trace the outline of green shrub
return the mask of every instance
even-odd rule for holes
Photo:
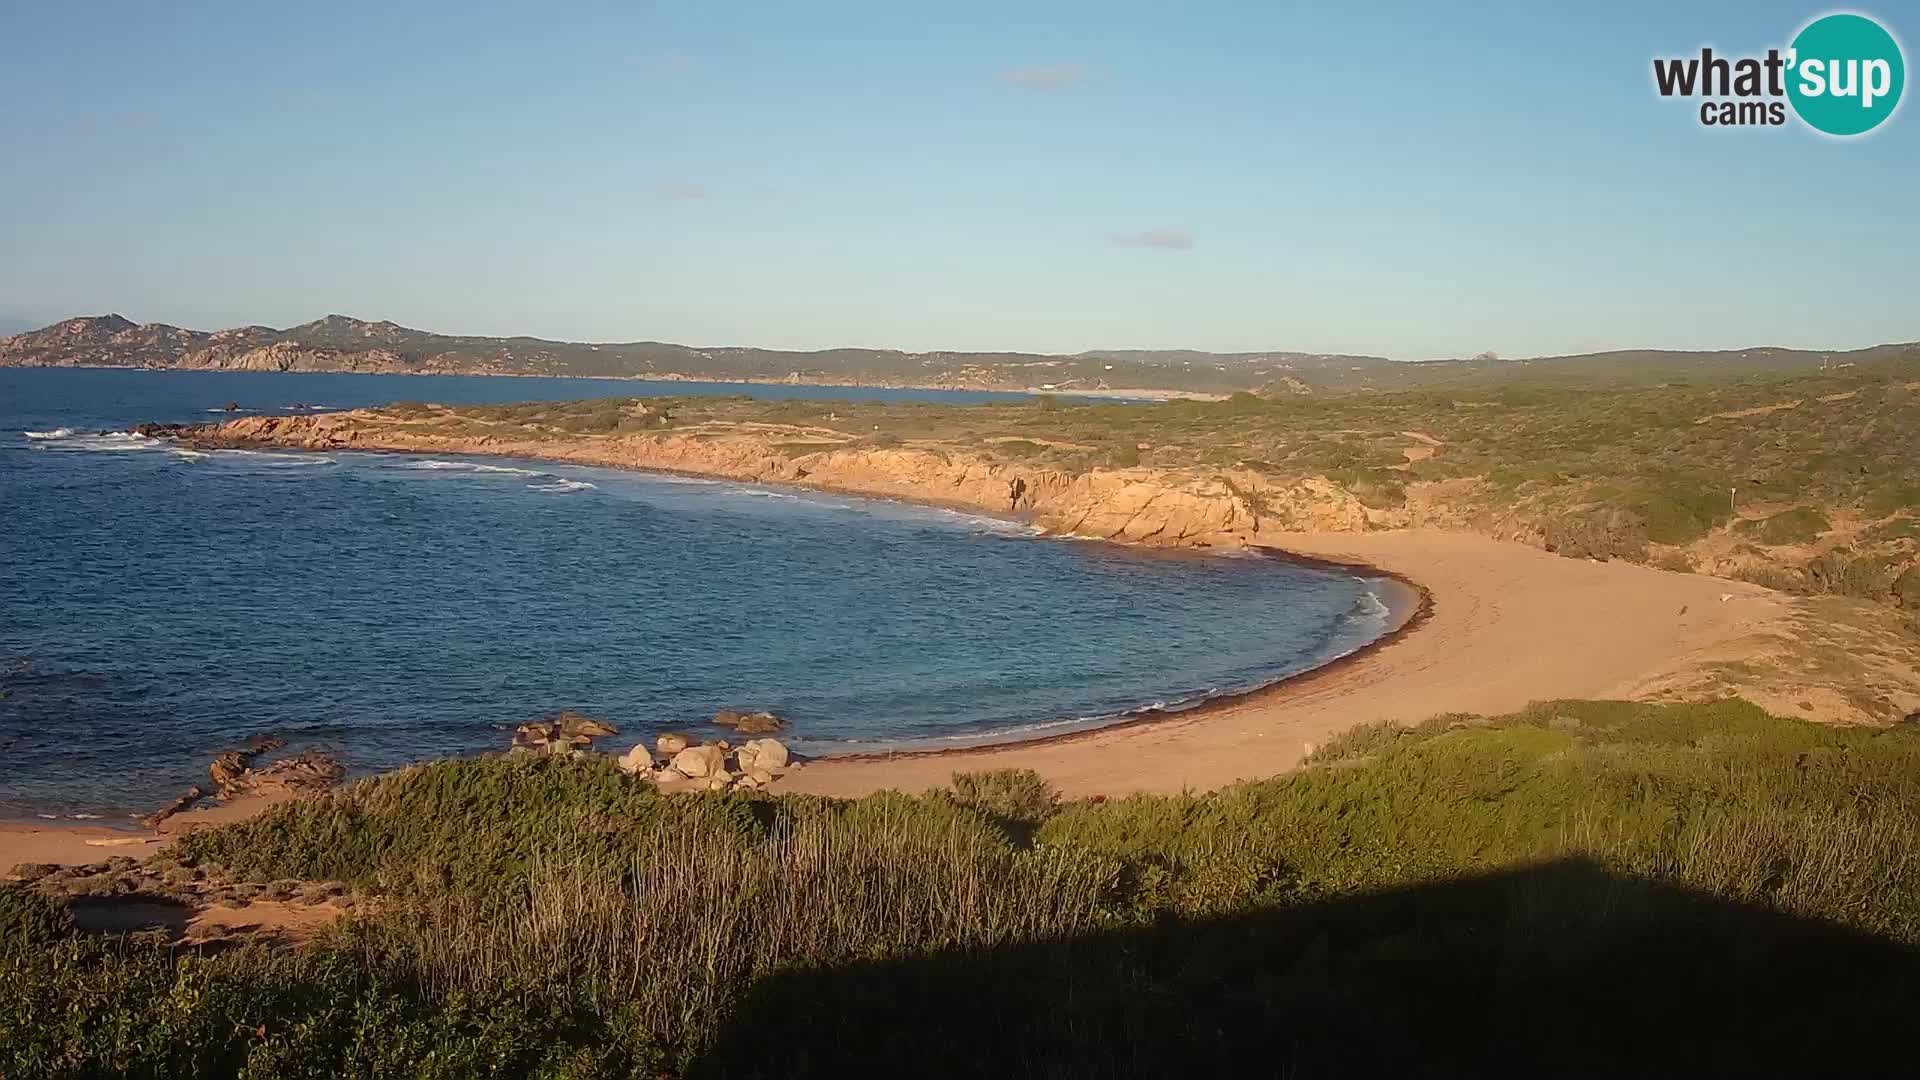
[[[1059,804],[1058,792],[1037,773],[1029,769],[1004,769],[998,770],[954,773],[950,779],[954,802],[996,818],[1037,824],[1054,814]]]
[[[288,878],[335,881],[405,895],[452,893],[496,897],[524,888],[529,868],[541,859],[586,858],[624,860],[637,851],[650,826],[661,823],[692,831],[746,836],[758,827],[745,799],[664,799],[650,785],[625,776],[603,755],[580,761],[532,755],[508,755],[478,759],[438,761],[366,780],[317,799],[283,804],[237,826],[188,834],[175,845],[178,856],[187,864],[214,864],[265,880]]]
[[[1893,580],[1891,588],[1895,598],[1901,607],[1912,610],[1920,610],[1920,563],[1908,567]]]
[[[1761,543],[1774,546],[1812,542],[1819,534],[1829,530],[1832,526],[1826,516],[1817,509],[1806,507],[1798,507],[1758,520],[1743,520],[1737,524],[1742,533],[1756,537]]]
[[[1717,493],[1661,491],[1643,494],[1626,501],[1625,505],[1641,518],[1647,540],[1657,543],[1672,545],[1684,545],[1703,536],[1720,521],[1730,516],[1728,501]]]
[[[1023,439],[1002,439],[991,444],[992,450],[996,453],[1006,457],[1017,459],[1026,459],[1045,452],[1047,448],[1042,444]]]
[[[287,1078],[372,1077],[621,1077],[648,1075],[670,1063],[667,1057],[617,1017],[604,1020],[578,1008],[571,995],[548,996],[534,1009],[513,982],[496,983],[480,992],[435,995],[388,976],[359,956],[328,950],[301,952],[252,947],[209,957],[172,953],[164,946],[74,939],[29,956],[0,959],[0,1075],[25,1077],[224,1076]]]
[[[1895,572],[1890,559],[1882,556],[1861,553],[1848,549],[1835,549],[1821,554],[1810,560],[1802,570],[1808,589],[1813,593],[1872,598],[1885,597],[1891,589]]]
[[[1596,507],[1570,511],[1550,517],[1541,525],[1543,541],[1546,550],[1575,558],[1588,558],[1602,560],[1622,559],[1638,562],[1645,558],[1648,540],[1643,523],[1636,515],[1618,508]]]
[[[1349,468],[1329,470],[1328,478],[1348,490],[1364,506],[1374,509],[1387,509],[1402,506],[1406,503],[1405,485],[1406,476],[1398,471],[1379,469]]]
[[[1802,1056],[1832,1066],[1854,1045],[1882,1046],[1914,1006],[1910,951],[1920,944],[1920,729],[1842,730],[1777,718],[1741,701],[1678,705],[1560,700],[1497,718],[1442,716],[1413,728],[1365,727],[1329,742],[1302,771],[1195,795],[1064,803],[1031,772],[958,774],[951,790],[840,801],[801,796],[664,798],[594,762],[494,759],[423,766],[177,842],[178,850],[272,873],[332,870],[390,890],[322,944],[301,952],[253,947],[209,956],[56,934],[0,955],[0,1075],[506,1076],[839,1075],[879,1062],[937,1073],[956,1060],[976,1075],[1167,1075],[1202,1063],[1215,1075],[1271,1064],[1276,1039],[1335,1073],[1386,1046],[1395,1076],[1443,1057],[1469,1074],[1498,1073],[1480,1034],[1456,1045],[1449,1031],[1540,1039],[1533,1062],[1696,1060],[1758,1073],[1780,1049],[1752,1032],[1796,1020],[1828,1039]],[[1755,989],[1760,995],[1671,1041],[1661,1041],[1675,1011]],[[1718,991],[1687,980],[1735,965]]]
[[[1874,489],[1863,502],[1868,513],[1882,517],[1912,508],[1920,508],[1920,486],[1905,484],[1891,484]]]
[[[1920,539],[1920,518],[1897,517],[1876,524],[1861,532],[1860,539],[1865,542],[1878,542],[1908,539]]]
[[[48,947],[71,932],[74,927],[67,905],[43,896],[24,885],[0,882],[0,954],[37,951]]]
[[[1797,570],[1769,564],[1743,565],[1731,574],[1734,579],[1781,591],[1798,593],[1808,591],[1805,577]]]

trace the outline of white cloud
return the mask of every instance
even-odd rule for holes
[[[1112,234],[1109,240],[1117,246],[1152,248],[1167,250],[1190,250],[1195,244],[1191,234],[1183,231],[1167,229],[1151,229],[1137,232]]]

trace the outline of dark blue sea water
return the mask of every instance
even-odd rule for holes
[[[260,732],[333,749],[361,771],[505,745],[511,725],[562,708],[580,709],[642,737],[670,728],[717,736],[705,721],[720,707],[767,707],[788,715],[793,745],[816,754],[1041,734],[1104,722],[1145,705],[1246,690],[1351,651],[1380,633],[1387,611],[1367,581],[1265,559],[1161,555],[1037,536],[1020,524],[898,504],[611,470],[508,460],[335,453],[194,452],[123,432],[139,421],[198,421],[228,401],[273,412],[296,402],[346,408],[401,399],[484,402],[655,392],[978,399],[986,395],[496,378],[39,370],[0,372],[0,815],[139,815],[201,778],[210,755]]]

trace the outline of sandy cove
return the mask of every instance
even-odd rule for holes
[[[1638,698],[1718,650],[1775,627],[1787,607],[1778,595],[1755,586],[1631,565],[1568,560],[1523,545],[1465,534],[1409,530],[1347,535],[1292,534],[1264,537],[1262,542],[1298,555],[1371,564],[1420,583],[1430,596],[1430,613],[1415,627],[1355,657],[1212,709],[1036,744],[810,763],[781,782],[782,790],[851,797],[886,788],[916,791],[946,784],[955,770],[1034,768],[1069,797],[1201,791],[1294,769],[1312,745],[1357,725],[1383,720],[1411,723],[1445,712],[1503,713],[1546,698]]]
[[[1038,742],[809,762],[777,782],[776,790],[852,797],[887,788],[915,791],[946,784],[955,770],[1034,768],[1070,797],[1207,790],[1292,769],[1314,745],[1356,725],[1385,720],[1410,723],[1446,712],[1501,713],[1544,699],[1667,697],[1706,659],[1746,653],[1750,642],[1786,632],[1789,600],[1759,586],[1626,564],[1570,560],[1517,543],[1440,530],[1280,532],[1252,512],[1243,494],[1189,480],[1162,487],[1147,475],[1085,483],[949,461],[921,462],[919,452],[870,450],[816,455],[804,461],[852,455],[854,468],[797,478],[802,486],[990,510],[976,500],[1002,498],[1013,480],[1028,479],[1026,506],[1041,518],[1064,513],[1120,542],[1245,547],[1376,567],[1424,589],[1427,605],[1417,622],[1355,656],[1241,698],[1196,710]],[[380,439],[335,417],[251,418],[195,430],[196,444],[484,454],[648,468],[773,483],[765,456],[712,446],[654,448],[645,466],[624,446],[561,447],[523,442],[490,443],[380,432]],[[0,825],[0,868],[26,861],[81,863],[149,851],[164,835],[51,823]],[[167,823],[167,832],[248,816],[264,804],[244,802],[183,815]],[[930,467],[950,481],[939,498],[914,485]],[[872,455],[908,455],[908,474],[877,465]],[[1336,502],[1323,521],[1354,527]],[[1396,613],[1404,623],[1419,606],[1403,600]]]

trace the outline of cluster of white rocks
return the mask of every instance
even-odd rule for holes
[[[734,788],[750,790],[767,786],[794,763],[786,746],[773,738],[754,738],[735,748],[724,740],[714,743],[692,744],[685,735],[670,733],[659,736],[653,749],[639,743],[617,760],[619,768],[630,775],[646,775],[665,787],[688,784],[702,790],[719,791]]]
[[[736,748],[727,741],[695,744],[684,734],[670,733],[659,736],[651,750],[641,742],[616,759],[618,767],[628,775],[648,778],[674,790],[699,790],[754,789],[768,786],[782,772],[797,765],[786,746],[774,738],[752,738]],[[513,737],[512,753],[539,754],[584,758],[593,752],[593,739],[620,734],[616,727],[568,710],[550,719],[519,725]],[[727,712],[716,715],[715,723],[745,731],[774,729],[783,723],[775,714]]]

